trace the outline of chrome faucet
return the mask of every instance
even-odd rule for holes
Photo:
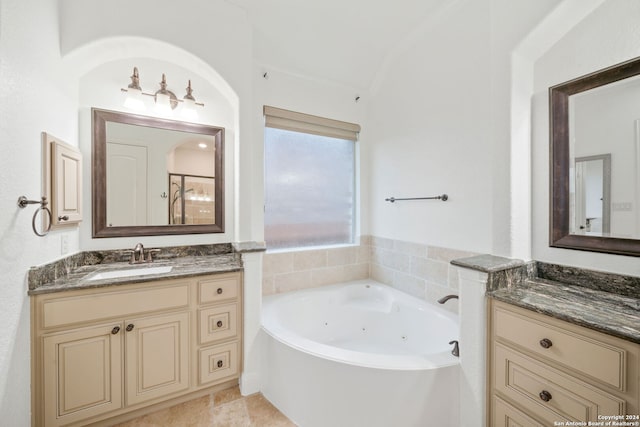
[[[449,300],[452,299],[456,299],[460,298],[456,295],[448,295],[441,298],[436,301],[440,304],[443,304]]]
[[[144,247],[142,243],[137,243],[132,252],[132,256],[130,262],[131,264],[144,262],[145,261],[144,252]]]
[[[131,257],[129,262],[130,264],[149,263],[153,262],[153,254],[161,251],[158,249],[147,249],[145,257],[145,251],[144,247],[142,243],[137,243],[133,250],[126,251],[131,253]]]

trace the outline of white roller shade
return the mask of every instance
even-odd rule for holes
[[[291,111],[269,106],[264,106],[263,111],[265,118],[265,126],[275,128],[318,135],[348,140],[357,141],[360,130],[360,126],[355,124]]]

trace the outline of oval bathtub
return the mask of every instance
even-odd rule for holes
[[[263,394],[295,423],[303,427],[356,426],[427,426],[458,426],[458,383],[459,359],[451,354],[450,341],[459,339],[457,316],[443,309],[376,282],[368,280],[323,287],[265,297],[263,301],[262,324],[266,339],[265,382]]]

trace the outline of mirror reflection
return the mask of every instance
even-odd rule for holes
[[[93,237],[112,237],[146,235],[209,233],[223,232],[224,197],[223,192],[223,151],[224,129],[216,127],[102,110],[93,109],[93,183],[92,188],[93,210]]]
[[[211,181],[210,193],[213,194],[214,168],[214,149],[215,141],[214,136],[138,126],[122,123],[108,122],[106,126],[107,206],[107,222],[109,227],[116,226],[163,225],[176,224],[215,224],[213,214],[206,217],[207,221],[189,222],[175,222],[170,214],[176,189],[181,189],[182,185],[170,181],[169,177],[178,174],[184,175],[188,174],[209,177]],[[202,208],[212,213],[214,209],[213,196],[209,196]]]
[[[214,184],[215,180],[213,177],[169,174],[169,187],[171,191],[169,210],[169,222],[172,224],[204,224],[215,223],[213,206],[215,205],[214,196]]]
[[[569,109],[570,161],[573,166],[571,171],[570,206],[570,234],[640,239],[640,217],[638,211],[639,190],[638,175],[638,155],[640,144],[638,125],[640,121],[640,111],[637,107],[640,99],[640,78],[634,77],[569,96]]]

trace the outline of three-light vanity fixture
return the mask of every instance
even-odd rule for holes
[[[154,108],[157,113],[163,115],[169,115],[181,103],[180,110],[182,115],[187,118],[192,119],[196,119],[198,115],[196,110],[196,106],[204,107],[204,104],[196,102],[191,85],[191,80],[188,81],[188,85],[186,89],[186,94],[182,99],[178,99],[172,91],[167,89],[166,75],[163,72],[160,84],[160,89],[153,93],[146,93],[142,91],[137,67],[134,67],[131,77],[131,82],[126,89],[121,88],[121,92],[126,92],[127,96],[124,103],[125,107],[137,110],[145,109],[144,96],[153,97],[155,104]]]

